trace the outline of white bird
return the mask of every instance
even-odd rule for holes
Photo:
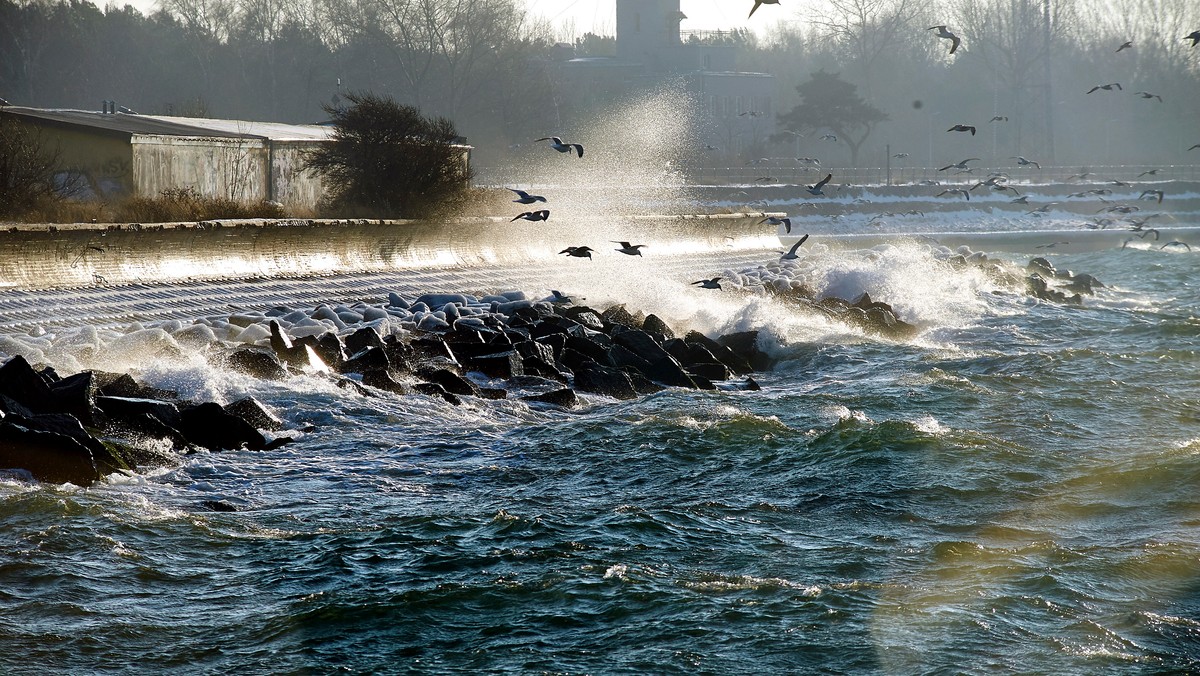
[[[969,191],[965,189],[947,189],[938,194],[937,196],[940,197],[947,194],[953,193],[960,194],[968,200],[966,201],[970,201]]]
[[[954,54],[961,42],[960,38],[948,30],[946,25],[938,25],[929,28],[926,30],[938,30],[937,37],[951,40],[952,42],[949,52],[950,54]]]
[[[632,245],[628,242],[624,241],[614,241],[614,243],[622,244],[622,248],[616,249],[615,250],[624,254],[641,256],[640,249],[646,246],[642,244]]]
[[[831,173],[817,183],[806,187],[807,192],[815,196],[820,195],[824,195],[822,188],[833,178]]]
[[[906,158],[910,156],[910,154],[908,153],[897,153],[892,155],[893,158],[900,159]]]
[[[967,158],[957,163],[951,164],[941,168],[937,171],[944,171],[951,168],[957,168],[963,170],[968,170],[967,162],[979,160],[981,158]]]
[[[577,143],[564,143],[560,137],[554,136],[550,137],[542,137],[534,141],[550,141],[550,147],[561,153],[570,153],[573,149],[580,158],[583,156],[584,150],[582,145]]]
[[[781,217],[770,216],[760,221],[759,224],[765,223],[776,226],[784,224],[786,233],[790,234],[791,230],[791,219],[788,217]]]
[[[788,252],[779,252],[782,254],[780,260],[794,260],[798,258],[796,253],[799,248],[808,238],[810,234],[805,234],[790,248]]]
[[[1021,156],[1014,156],[1009,159],[1016,159],[1019,166],[1025,166],[1032,165],[1036,168],[1040,170],[1040,165],[1038,162],[1029,160]]]
[[[825,134],[820,137],[820,140],[825,140],[830,141],[837,142],[838,139],[836,135],[831,133],[829,134]]]
[[[507,188],[518,195],[518,199],[512,200],[514,202],[519,203],[524,205],[531,204],[535,202],[545,202],[547,201],[545,197],[538,195],[533,195],[525,191],[517,189]]]
[[[712,289],[720,289],[722,288],[720,284],[721,277],[719,276],[714,278],[692,282],[693,285],[699,285],[699,288]]]

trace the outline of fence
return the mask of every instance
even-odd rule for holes
[[[800,164],[787,160],[767,160],[744,166],[689,167],[683,171],[691,184],[705,185],[752,184],[812,184],[827,174],[833,174],[833,182],[863,185],[901,185],[932,181],[943,183],[971,183],[986,178],[991,171],[1003,171],[1012,181],[1026,183],[1102,183],[1115,180],[1125,181],[1200,180],[1200,165],[1106,165],[1086,167],[1074,166],[1046,166],[1039,168],[1013,166],[991,167],[978,161],[971,171],[906,166],[849,168],[837,167],[829,168]]]

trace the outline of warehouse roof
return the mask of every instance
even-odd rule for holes
[[[157,135],[195,137],[241,138],[284,140],[324,140],[331,136],[333,128],[319,125],[295,125],[279,123],[147,115],[63,109],[47,109],[11,106],[4,106],[0,112],[37,120],[56,126],[85,127],[108,135]]]

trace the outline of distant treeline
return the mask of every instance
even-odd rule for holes
[[[127,6],[103,11],[91,3],[0,0],[0,95],[16,105],[99,109],[103,99],[146,113],[312,123],[327,118],[322,108],[354,92],[370,91],[451,119],[476,147],[482,164],[511,145],[554,133],[568,134],[602,102],[573,87],[562,62],[575,56],[611,54],[612,42],[591,36],[568,46],[556,41],[548,26],[531,21],[518,0],[163,0],[160,10],[147,17]],[[1200,50],[1182,37],[1200,28],[1200,4],[1192,0],[973,0],[828,0],[823,14],[811,18],[804,10],[770,7],[803,19],[762,39],[744,31],[719,36],[740,46],[738,68],[777,76],[771,116],[787,113],[798,101],[796,86],[820,69],[841,74],[864,99],[888,115],[859,152],[860,164],[882,165],[885,143],[909,166],[936,166],[974,156],[997,160],[1019,155],[1046,163],[1088,165],[1198,162],[1200,151],[1185,150],[1200,141]],[[730,163],[761,157],[820,156],[826,167],[849,161],[845,148],[809,135],[767,141]],[[944,24],[963,40],[955,55],[931,27]],[[977,135],[944,132],[956,123],[977,126]],[[1122,88],[1087,93],[1093,86],[1115,82]]]

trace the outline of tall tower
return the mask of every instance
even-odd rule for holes
[[[662,51],[680,46],[679,23],[682,17],[679,0],[616,0],[616,44],[617,56],[620,60],[644,63],[651,68],[660,64]]]

